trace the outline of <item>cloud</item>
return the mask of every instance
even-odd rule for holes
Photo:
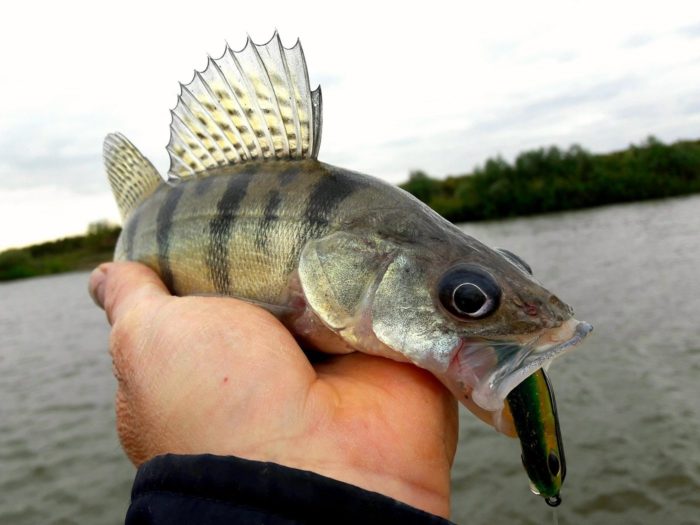
[[[535,121],[547,118],[553,114],[579,109],[582,105],[593,104],[604,104],[621,95],[635,90],[640,85],[640,80],[632,76],[627,76],[595,83],[585,86],[567,85],[556,94],[540,98],[532,102],[519,105],[515,101],[514,108],[508,108],[499,118],[483,121],[472,126],[474,132],[512,127],[513,124],[530,125]]]
[[[689,115],[695,115],[700,114],[700,95],[694,97],[683,102],[682,107],[683,107],[683,111]]]
[[[65,188],[48,186],[39,188],[7,190],[0,190],[0,223],[13,226],[4,228],[0,237],[0,250],[72,235],[84,234],[89,223],[105,219],[115,222],[119,222],[119,215],[113,198],[110,192],[102,192],[90,194],[82,193]]]
[[[683,36],[691,38],[695,38],[700,37],[700,23],[694,23],[696,24],[687,25],[682,27],[678,29],[677,33]]]
[[[78,192],[95,192],[107,189],[101,156],[102,130],[106,129],[106,125],[95,122],[94,118],[87,117],[62,120],[57,115],[46,119],[42,117],[17,123],[0,134],[0,188],[9,189],[32,188],[47,186],[71,189]]]
[[[632,49],[642,47],[654,41],[656,37],[651,34],[636,33],[630,36],[624,40],[621,44],[623,48],[628,48]]]
[[[483,141],[485,137],[502,134],[517,129],[525,135],[533,135],[533,129],[541,124],[556,121],[566,122],[573,113],[581,113],[587,106],[599,108],[609,103],[616,98],[626,93],[633,92],[640,84],[640,80],[632,75],[582,86],[566,85],[561,87],[555,92],[546,96],[541,96],[530,101],[513,100],[507,105],[492,111],[487,115],[478,118],[469,125],[431,136],[420,146],[432,150],[431,144],[441,146],[453,142],[450,137],[456,136],[471,137],[471,141]],[[415,149],[422,140],[421,135],[414,135],[380,143],[377,148],[404,150]],[[465,114],[463,121],[468,123],[469,119]]]

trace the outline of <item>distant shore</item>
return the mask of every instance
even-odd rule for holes
[[[4,251],[0,253],[0,281],[4,281],[81,270],[90,270],[102,262],[112,260],[115,244],[121,231],[120,227],[103,223],[95,223],[89,227],[86,234]]]
[[[700,140],[682,141],[667,145],[650,136],[639,145],[632,145],[625,150],[604,154],[592,154],[575,144],[565,151],[554,146],[520,153],[512,164],[499,157],[487,160],[482,167],[477,167],[472,173],[436,179],[421,171],[412,172],[408,182],[399,185],[430,206],[446,218],[454,222],[489,220],[594,207],[603,205],[679,196],[700,192]]]
[[[610,204],[655,199],[700,193],[700,140],[677,142],[668,146],[651,137],[638,145],[618,152],[594,155],[575,145],[566,150],[550,147],[520,153],[512,164],[499,157],[492,159],[468,174],[436,179],[421,171],[411,172],[408,182],[399,185],[453,222],[464,222],[499,219],[600,206]],[[0,252],[0,281],[90,269],[102,262],[111,260],[121,228],[101,222],[90,225],[86,234]]]

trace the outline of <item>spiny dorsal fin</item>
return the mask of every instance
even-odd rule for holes
[[[172,111],[171,134],[167,149],[170,156],[169,177],[183,178],[204,172],[208,169],[255,160],[317,158],[321,136],[321,94],[320,87],[311,93],[304,55],[299,40],[289,49],[282,46],[279,36],[276,31],[271,40],[264,45],[256,45],[249,37],[243,50],[234,51],[227,45],[224,54],[218,59],[210,58],[204,71],[195,73],[193,80],[187,85],[182,85],[177,105]]]
[[[143,199],[152,193],[163,180],[149,160],[145,158],[133,144],[120,133],[111,133],[105,137],[103,148],[103,156],[108,178],[123,220],[127,217],[131,210],[137,206]]]

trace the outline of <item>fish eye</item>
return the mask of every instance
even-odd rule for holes
[[[494,312],[500,304],[501,292],[493,277],[482,268],[474,265],[462,264],[454,267],[447,271],[440,280],[438,286],[438,293],[441,304],[452,314],[461,319],[477,319],[485,317]]]
[[[551,475],[555,477],[559,474],[560,468],[560,463],[559,459],[557,455],[554,451],[551,451],[548,456],[547,464]]]
[[[532,267],[520,257],[507,249],[499,248],[496,250],[500,253],[510,261],[516,265],[524,269],[528,273],[531,275],[533,274]]]

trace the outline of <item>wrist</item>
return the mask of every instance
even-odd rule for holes
[[[310,472],[266,462],[252,461],[230,456],[205,455],[166,455],[157,457],[140,466],[132,491],[132,499],[125,523],[184,523],[206,521],[206,517],[216,515],[219,521],[242,523],[265,521],[274,518],[275,523],[334,523],[339,525],[401,523],[405,525],[449,525],[449,522],[437,516],[376,493]]]
[[[448,519],[450,511],[450,462],[447,454],[443,457],[430,457],[417,451],[412,456],[413,461],[406,463],[397,460],[395,456],[388,456],[377,449],[358,451],[350,439],[348,446],[331,450],[329,445],[309,446],[309,440],[304,438],[304,444],[291,444],[287,442],[277,442],[278,446],[251,449],[246,451],[236,451],[235,455],[248,460],[269,462],[292,468],[310,472],[389,497],[421,510]]]

